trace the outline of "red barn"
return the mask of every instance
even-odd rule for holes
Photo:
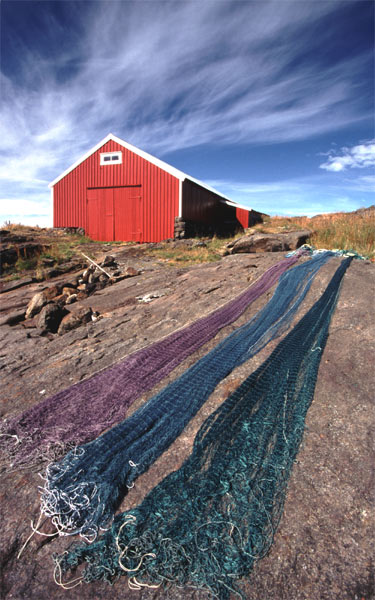
[[[118,241],[157,242],[168,238],[207,233],[228,233],[249,224],[248,209],[241,207],[210,187],[175,168],[113,135],[109,134],[50,184],[53,201],[53,227],[83,228],[88,236],[95,240]]]

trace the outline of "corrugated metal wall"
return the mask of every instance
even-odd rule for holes
[[[87,206],[87,200],[88,190],[94,188],[117,188],[117,198],[121,198],[121,189],[130,186],[140,186],[142,200],[134,214],[138,215],[137,230],[138,241],[145,242],[160,241],[174,236],[174,218],[178,216],[179,206],[179,180],[173,176],[120,145],[113,140],[109,141],[54,185],[54,227],[82,227],[90,234],[88,227],[92,227],[88,219]],[[122,151],[122,164],[100,165],[100,152]],[[106,239],[108,235],[108,223],[97,221],[95,227],[100,229],[100,239]],[[117,227],[114,231],[114,236],[120,236],[125,233],[124,229]],[[119,241],[122,237],[113,237]],[[104,196],[99,193],[99,197]]]
[[[249,211],[241,208],[236,208],[236,215],[237,219],[240,223],[244,229],[249,227]]]
[[[189,180],[184,180],[182,188],[182,216],[184,220],[198,223],[213,224],[223,224],[227,221],[233,221],[235,218],[235,209],[222,202],[220,196],[208,190]]]
[[[268,217],[269,215],[260,212],[253,209],[248,209],[248,210],[240,208],[236,208],[236,213],[237,219],[241,224],[244,229],[251,227],[255,225],[264,221],[264,218]]]

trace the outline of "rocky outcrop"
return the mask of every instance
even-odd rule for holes
[[[30,285],[35,280],[31,277],[25,277],[11,281],[6,281],[0,282],[0,294],[6,292],[28,285]]]
[[[229,254],[244,253],[269,252],[275,252],[295,250],[306,243],[312,232],[309,230],[302,230],[300,231],[292,231],[284,233],[270,234],[256,232],[241,237],[228,245]]]
[[[72,281],[66,281],[62,280],[39,291],[30,299],[25,310],[13,312],[5,318],[0,319],[0,324],[15,324],[23,321],[27,329],[37,328],[42,335],[46,332],[63,334],[82,325],[90,320],[91,308],[88,318],[86,309],[82,309],[81,313],[77,310],[72,312],[64,307],[84,300],[97,291],[131,277],[135,277],[141,274],[140,270],[128,265],[121,269],[113,256],[107,255],[100,265],[91,264],[81,273],[76,275]],[[6,291],[18,289],[11,286]],[[38,314],[40,318],[35,318]]]
[[[371,448],[374,376],[368,357],[374,354],[375,324],[372,313],[375,265],[355,260],[346,273],[321,363],[314,399],[308,413],[305,435],[289,482],[284,512],[272,546],[267,556],[258,562],[250,576],[242,578],[241,587],[246,600],[272,599],[279,600],[350,600],[373,599],[373,547],[372,490],[374,457]],[[119,361],[123,357],[162,338],[212,311],[237,295],[283,257],[283,252],[229,255],[217,262],[186,268],[166,266],[148,259],[132,263],[143,275],[108,285],[68,308],[75,311],[81,305],[101,313],[102,319],[93,319],[61,336],[54,334],[40,336],[35,328],[25,329],[22,323],[1,326],[0,361],[2,380],[2,417],[7,418]],[[33,536],[19,560],[18,553],[31,532],[30,519],[35,523],[39,516],[41,479],[35,469],[0,474],[0,496],[2,523],[0,534],[0,553],[2,560],[0,595],[5,600],[101,600],[131,598],[142,600],[207,600],[207,592],[178,588],[129,591],[125,575],[111,587],[105,581],[86,584],[64,591],[54,583],[52,553],[63,553],[72,542],[73,538]],[[179,438],[136,483],[120,510],[137,505],[166,474],[178,468],[190,453],[195,435],[202,423],[248,375],[269,357],[274,341],[222,382]],[[232,326],[228,327],[176,369],[161,385],[173,380],[238,326],[249,320],[269,299],[271,293],[262,297]],[[333,257],[318,274],[297,316],[301,317],[323,291],[341,260]],[[22,309],[43,284],[33,284],[2,294],[2,307],[9,306],[9,314]],[[166,293],[148,303],[136,301],[157,289]],[[124,249],[121,259],[115,255],[122,274],[130,260]],[[154,390],[133,405],[136,410],[153,394]],[[41,522],[39,529],[50,534],[47,522]],[[61,278],[55,285],[62,286],[65,280]],[[78,569],[68,580],[81,574]]]
[[[22,236],[15,236],[8,232],[1,230],[0,253],[0,264],[1,270],[5,269],[15,264],[19,258],[27,259],[39,254],[44,250],[45,250],[49,247],[36,242],[28,241]]]

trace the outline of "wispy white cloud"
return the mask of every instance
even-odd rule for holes
[[[358,168],[375,167],[375,139],[374,139],[352,147],[353,148],[343,147],[338,155],[333,151],[328,153],[328,160],[320,165],[320,168],[328,171],[339,172],[347,169]]]
[[[70,2],[69,9],[80,27],[79,35],[55,18],[55,14],[46,3],[44,29],[35,31],[35,37],[52,34],[68,37],[71,42],[57,55],[37,51],[18,39],[17,57],[21,57],[17,77],[1,73],[2,105],[0,113],[0,178],[5,198],[24,194],[33,199],[39,198],[44,186],[110,131],[142,148],[163,157],[163,153],[204,144],[258,144],[302,140],[358,122],[368,116],[358,92],[358,76],[369,57],[361,54],[324,65],[313,60],[315,38],[313,31],[321,19],[339,8],[336,2],[317,3],[297,2],[202,2],[173,2],[108,2],[88,3],[89,9]]]
[[[352,211],[362,206],[368,206],[371,202],[371,177],[361,183],[352,181],[350,185],[337,186],[327,184],[319,177],[309,177],[275,181],[271,183],[257,184],[250,182],[237,183],[232,181],[218,180],[211,180],[206,182],[239,203],[259,211],[272,215],[299,216],[303,215],[311,217],[317,214],[329,212]],[[347,193],[351,190],[354,194]]]

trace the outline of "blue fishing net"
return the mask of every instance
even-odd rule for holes
[[[60,574],[86,561],[83,579],[88,582],[100,579],[111,581],[126,574],[131,588],[168,586],[172,583],[210,591],[214,597],[227,600],[233,591],[243,598],[237,582],[250,572],[255,562],[266,554],[270,547],[282,513],[288,479],[302,439],[306,414],[312,400],[320,361],[327,340],[330,321],[337,302],[341,280],[352,259],[348,258],[341,263],[323,295],[280,343],[265,362],[204,422],[195,439],[192,453],[180,469],[172,473],[153,489],[139,506],[116,517],[111,529],[92,545],[73,545],[69,552],[55,559]]]
[[[42,496],[42,512],[53,519],[54,523],[62,534],[80,533],[90,540],[95,539],[99,526],[105,527],[112,518],[128,487],[170,446],[213,391],[218,383],[236,367],[242,364],[267,344],[286,330],[309,289],[314,277],[318,271],[332,255],[328,252],[317,256],[283,274],[273,296],[264,308],[247,323],[232,333],[182,375],[153,397],[130,417],[97,439],[70,452],[64,459],[48,467],[46,484]]]

